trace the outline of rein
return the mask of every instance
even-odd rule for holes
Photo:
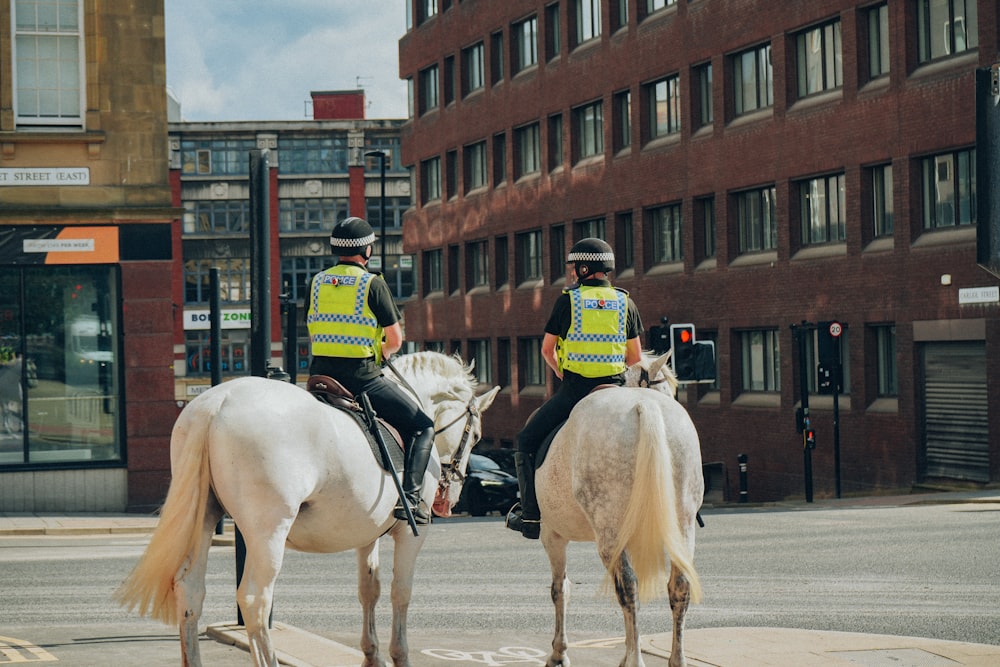
[[[441,463],[441,476],[439,482],[439,494],[445,496],[448,489],[452,483],[464,483],[465,476],[460,470],[458,466],[465,456],[465,452],[468,447],[472,431],[473,419],[481,416],[474,396],[466,405],[465,412],[444,426],[435,430],[435,436],[457,424],[464,416],[466,420],[459,445],[448,463]]]

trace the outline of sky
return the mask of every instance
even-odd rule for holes
[[[181,105],[181,114],[184,121],[302,120],[312,118],[310,91],[365,89],[368,119],[407,117],[407,87],[398,75],[398,41],[405,32],[405,0],[165,0],[167,86]]]

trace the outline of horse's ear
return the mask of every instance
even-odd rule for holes
[[[496,396],[500,390],[500,386],[495,386],[494,388],[484,394],[480,395],[476,399],[477,408],[480,413],[484,412],[493,402]]]
[[[669,361],[672,351],[671,349],[668,352],[654,360],[650,366],[649,371],[650,378],[655,379],[658,375],[663,367]]]

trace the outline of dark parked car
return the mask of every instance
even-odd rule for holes
[[[518,500],[518,485],[516,477],[504,471],[499,464],[486,456],[471,454],[467,470],[465,483],[458,503],[454,509],[454,513],[467,512],[473,516],[483,516],[492,511],[497,511],[504,515]]]

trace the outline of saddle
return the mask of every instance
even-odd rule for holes
[[[358,424],[367,437],[373,456],[386,471],[390,470],[390,465],[398,474],[403,471],[405,458],[402,438],[397,430],[382,418],[376,416],[376,424],[372,425],[353,394],[336,379],[325,375],[313,375],[308,378],[306,388],[318,401],[349,414]],[[373,431],[373,426],[380,429],[391,461],[384,461]]]

